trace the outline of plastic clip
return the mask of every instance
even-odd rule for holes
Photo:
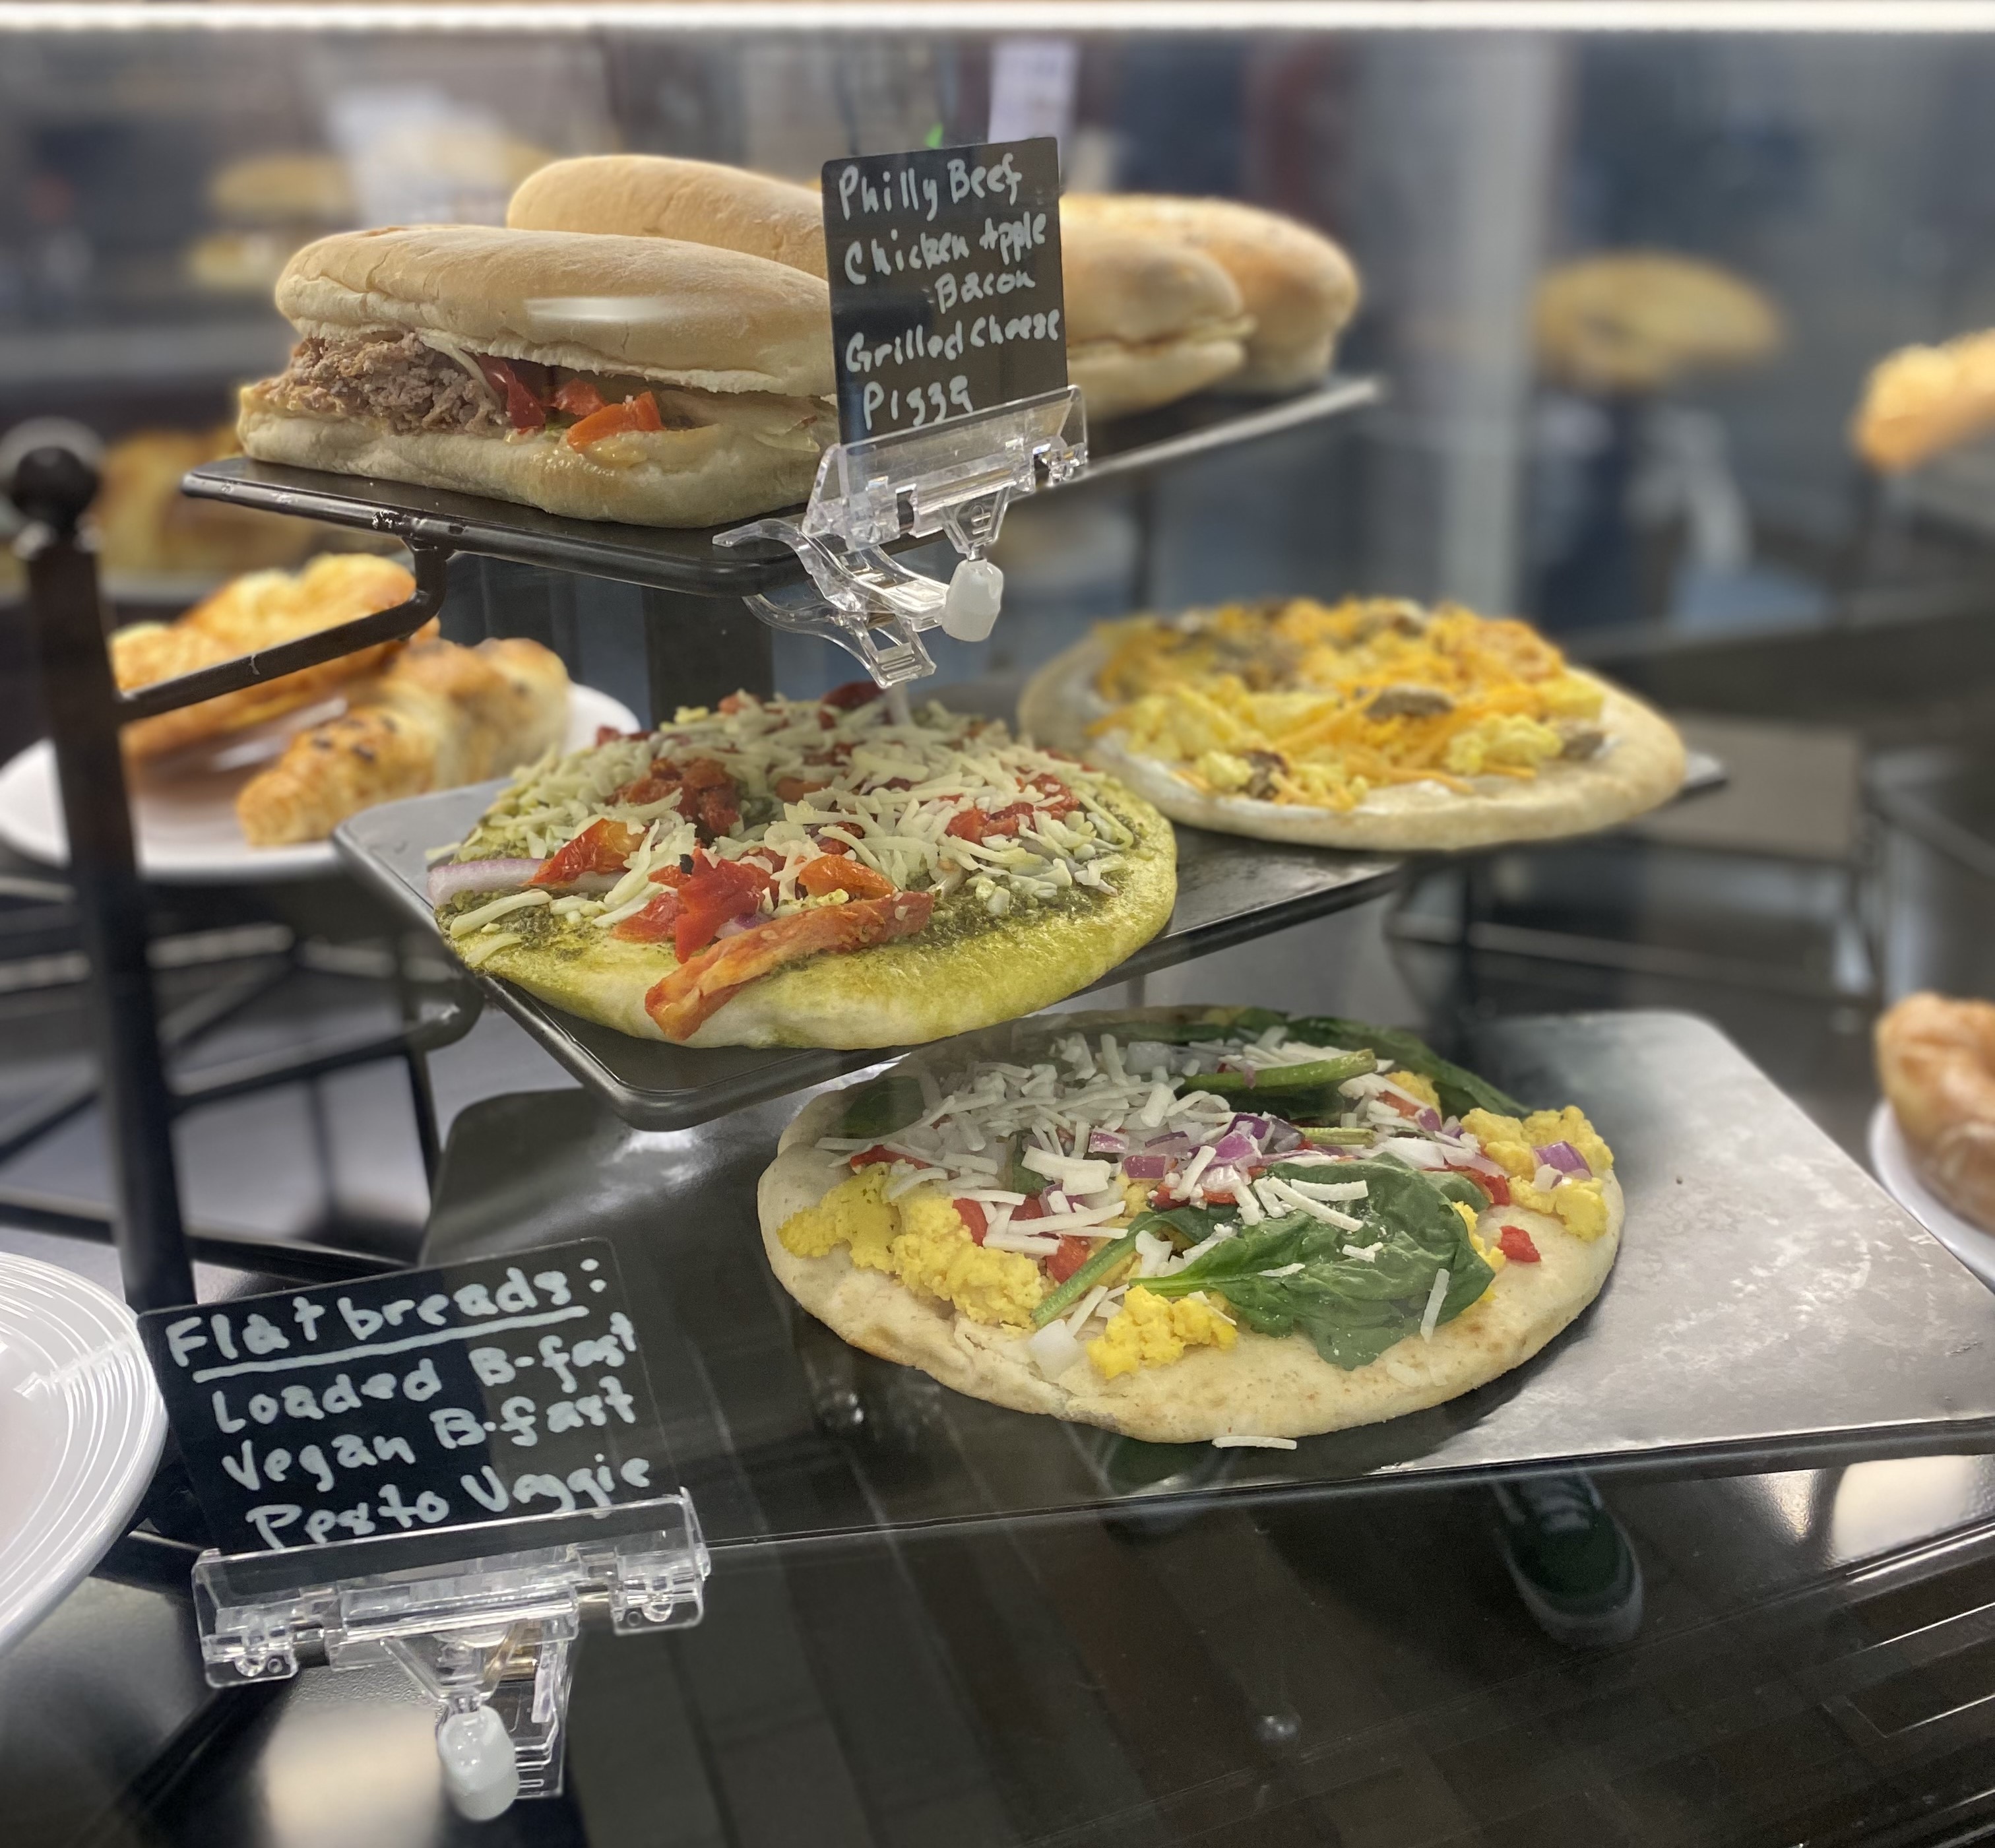
[[[1079,388],[1074,386],[918,429],[831,447],[822,457],[809,501],[800,520],[767,517],[716,535],[719,546],[773,540],[795,552],[809,581],[791,592],[752,594],[745,599],[755,614],[773,627],[824,636],[853,654],[883,689],[932,674],[936,666],[920,636],[934,627],[966,642],[987,638],[1001,608],[1003,575],[987,558],[1011,500],[1076,479],[1087,466],[1085,415]],[[883,549],[891,541],[947,535],[962,559],[946,583],[903,566]]]

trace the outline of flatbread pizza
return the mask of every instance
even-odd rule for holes
[[[912,1044],[991,1025],[1060,1000],[1104,975],[1163,926],[1176,899],[1175,846],[1169,825],[1152,806],[1101,774],[1014,741],[1001,723],[929,707],[899,723],[869,681],[809,702],[732,696],[717,709],[685,709],[653,733],[604,738],[595,748],[537,764],[503,792],[471,833],[431,871],[431,896],[444,938],[467,965],[505,978],[568,1012],[635,1036],[688,1044],[863,1048]]]
[[[1222,832],[1333,847],[1395,852],[1456,849],[1581,833],[1622,822],[1664,801],[1681,786],[1686,764],[1681,741],[1666,720],[1628,694],[1568,664],[1557,647],[1519,621],[1485,619],[1456,605],[1428,609],[1403,599],[1354,599],[1334,606],[1300,598],[1110,623],[1048,664],[1029,682],[1020,705],[1022,729],[1041,744],[1086,754],[1178,821]]]
[[[1277,1442],[1389,1419],[1455,1397],[1523,1363],[1557,1336],[1599,1292],[1618,1252],[1624,1207],[1610,1150],[1577,1107],[1533,1112],[1405,1033],[1337,1018],[1289,1018],[1262,1010],[1191,1007],[1052,1015],[910,1055],[882,1077],[816,1098],[789,1128],[757,1193],[765,1249],[777,1279],[803,1307],[849,1342],[979,1399],[1159,1441]]]

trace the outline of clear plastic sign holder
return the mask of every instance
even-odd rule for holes
[[[888,692],[936,669],[921,634],[937,627],[956,640],[975,642],[987,637],[1001,608],[1002,573],[987,556],[1012,500],[1076,479],[1088,463],[1085,414],[1080,388],[1073,386],[922,428],[833,446],[825,452],[802,519],[764,518],[716,535],[719,546],[774,540],[795,552],[809,579],[792,592],[750,594],[745,600],[759,618],[779,629],[825,637],[854,656]],[[946,534],[960,558],[946,583],[907,568],[884,551],[889,541]]]
[[[565,1726],[575,1650],[585,1611],[603,1609],[618,1637],[691,1626],[702,1617],[709,1555],[690,1498],[681,1492],[584,1513],[535,1516],[454,1529],[242,1554],[203,1553],[193,1568],[197,1623],[207,1681],[218,1688],[287,1678],[318,1659],[337,1671],[393,1664],[433,1703],[444,1788],[458,1812],[476,1821],[499,1815],[517,1798],[555,1795],[561,1790]]]

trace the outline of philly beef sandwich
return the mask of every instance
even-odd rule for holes
[[[301,336],[284,373],[243,390],[239,431],[245,452],[258,459],[498,496],[569,517],[696,527],[749,517],[806,498],[821,451],[836,435],[826,283],[798,270],[750,254],[672,239],[438,225],[342,233],[312,243],[293,257],[276,286],[276,302]]]

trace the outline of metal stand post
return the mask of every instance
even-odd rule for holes
[[[116,1190],[114,1231],[128,1301],[139,1310],[190,1303],[195,1295],[182,1226],[171,1136],[172,1105],[164,1075],[147,947],[143,891],[136,872],[111,665],[105,640],[94,559],[78,534],[78,522],[99,486],[96,472],[71,450],[53,446],[30,452],[15,469],[10,495],[29,524],[15,547],[29,572],[30,617],[53,736],[82,939],[92,970],[91,1006]]]

